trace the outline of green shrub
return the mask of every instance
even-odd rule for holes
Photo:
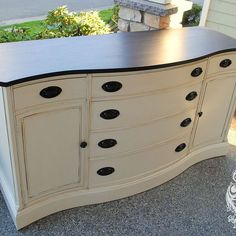
[[[80,34],[83,35],[93,35],[102,34],[106,34],[110,32],[110,28],[109,27],[99,16],[98,12],[94,11],[89,11],[91,12],[81,12],[78,17],[79,31]]]
[[[54,10],[50,11],[49,12],[45,21],[44,29],[39,33],[37,34],[37,38],[41,39],[50,38],[56,38],[73,36],[77,36],[78,34],[78,16],[77,14],[73,12],[69,12],[66,6],[61,6],[63,7],[59,7]]]
[[[191,10],[185,12],[183,16],[182,24],[184,27],[191,26],[198,26],[200,22],[200,19],[202,8],[203,7],[197,4],[193,4],[193,6]]]
[[[45,22],[45,29],[36,37],[41,38],[49,38],[68,37],[75,36],[88,35],[105,34],[110,32],[110,27],[103,22],[99,16],[98,12],[94,11],[86,12],[82,12],[78,14],[73,12],[69,12],[66,6],[63,6],[49,12]]]
[[[113,10],[113,12],[111,20],[111,26],[112,30],[116,32],[117,30],[118,32],[118,25],[119,13],[120,7],[119,5],[115,5],[112,10]]]
[[[12,27],[13,28],[2,30],[0,30],[0,43],[10,42],[23,41],[34,39],[35,39],[35,37],[29,34],[29,28],[23,28],[25,27],[20,28]]]
[[[119,15],[120,6],[119,5],[115,5],[112,10],[113,10],[112,20],[114,23],[118,23]]]
[[[8,42],[21,41],[40,39],[67,37],[86,35],[106,34],[111,32],[110,27],[99,17],[99,13],[95,11],[86,12],[82,12],[78,14],[74,12],[69,12],[66,6],[63,6],[49,12],[47,17],[43,24],[40,26],[40,30],[38,30],[33,33],[30,28],[24,27],[19,27],[14,26],[8,29],[0,28],[0,43]]]

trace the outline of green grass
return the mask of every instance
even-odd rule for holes
[[[0,26],[0,30],[5,30],[13,28],[11,27],[20,28],[28,28],[29,30],[29,34],[34,35],[32,34],[36,34],[42,31],[44,26],[44,20],[39,20],[37,21],[32,21],[16,24],[4,26]],[[113,13],[112,9],[107,9],[99,12],[99,15],[102,20],[106,23],[108,24],[111,20],[112,15]]]
[[[43,30],[44,20],[40,20],[36,21],[31,21],[18,24],[15,24],[6,26],[2,26],[1,25],[0,30],[5,30],[13,28],[13,27],[18,28],[28,28],[29,30],[29,34],[33,35],[33,34],[41,32]]]
[[[47,25],[45,21],[46,20],[40,20],[36,21],[32,21],[4,26],[0,26],[0,43],[12,42],[23,41],[41,39],[55,37],[61,37],[61,36],[60,32],[55,31],[55,32],[49,30],[51,29],[47,29]],[[113,14],[117,13],[116,8],[112,8],[114,9],[109,9],[103,10],[98,12],[101,19],[107,24],[109,24],[110,28],[112,32],[116,32],[116,23],[114,23]],[[97,31],[102,33],[104,31]],[[102,27],[106,28],[107,27],[101,26]],[[67,36],[65,35],[67,34],[62,34],[63,35]]]
[[[102,20],[106,23],[107,23],[108,25],[111,20],[113,14],[113,10],[111,9],[105,9],[107,10],[103,10],[99,12],[99,15]]]

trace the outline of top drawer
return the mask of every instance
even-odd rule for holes
[[[209,61],[209,65],[208,69],[207,74],[211,74],[225,72],[229,72],[233,70],[236,70],[236,52],[234,53],[228,53],[215,56],[210,58]]]
[[[86,78],[76,78],[74,79],[68,79],[56,80],[28,85],[27,85],[13,89],[15,108],[17,110],[32,106],[38,105],[65,100],[72,99],[84,98],[86,95]]]
[[[167,88],[175,87],[182,84],[196,82],[196,80],[201,81],[204,76],[207,62],[205,59],[204,61],[193,63],[183,66],[177,67],[173,67],[166,69],[143,71],[132,73],[125,73],[118,75],[113,73],[113,74],[101,76],[102,75],[93,75],[92,84],[92,98],[101,97],[107,97],[115,95],[127,95],[143,93]]]

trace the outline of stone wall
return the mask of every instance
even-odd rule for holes
[[[176,17],[172,19],[176,19],[178,8],[178,2],[187,2],[184,0],[175,0],[175,5],[170,3],[171,0],[154,0],[150,1],[146,0],[114,0],[115,4],[120,5],[118,27],[120,31],[130,32],[139,31],[144,31],[164,29],[169,28],[171,24],[171,15]],[[175,25],[179,25],[180,21],[179,23]],[[187,8],[185,7],[184,11]],[[183,14],[183,11],[180,13]],[[179,16],[177,20],[178,22]]]

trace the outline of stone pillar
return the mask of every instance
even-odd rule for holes
[[[156,30],[169,28],[171,24],[171,16],[177,13],[178,9],[177,5],[180,5],[179,2],[186,2],[185,0],[127,0],[114,0],[115,4],[120,6],[118,26],[119,30],[127,32],[142,31]],[[171,3],[171,1],[175,1],[176,5]],[[181,16],[179,16],[177,20],[178,21]],[[180,22],[177,23],[178,27]]]

